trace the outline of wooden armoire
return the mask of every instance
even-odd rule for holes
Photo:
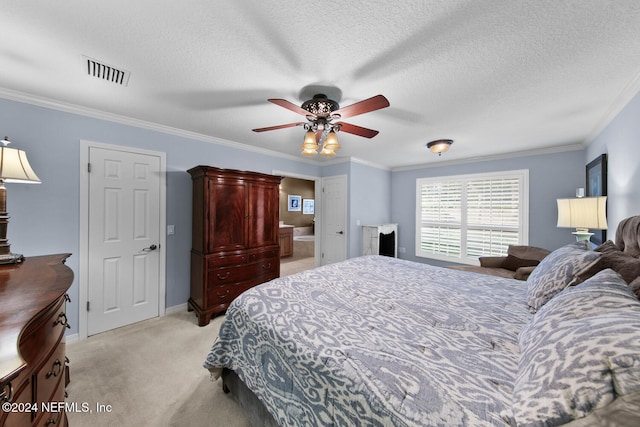
[[[189,170],[193,184],[192,240],[190,297],[188,303],[189,309],[195,311],[200,327],[208,324],[212,316],[225,311],[233,299],[246,290],[256,285],[280,277],[279,224],[279,185],[282,177],[252,172],[224,169],[207,166],[198,166]]]

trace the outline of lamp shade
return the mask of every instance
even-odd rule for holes
[[[37,183],[41,182],[29,164],[26,154],[24,151],[6,147],[7,146],[0,146],[0,179],[6,182]]]
[[[603,230],[608,229],[606,215],[606,196],[601,196],[597,197],[591,197],[564,199],[557,199],[558,215],[557,227],[585,229],[596,229]]]

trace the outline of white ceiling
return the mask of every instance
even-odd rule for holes
[[[383,93],[391,103],[388,108],[344,120],[350,123],[380,131],[372,140],[340,132],[340,157],[347,156],[391,168],[536,150],[571,149],[588,143],[640,89],[640,2],[636,0],[367,0],[318,1],[300,0],[190,0],[186,1],[136,0],[89,1],[85,0],[0,0],[0,97],[107,113],[194,133],[209,141],[231,141],[299,157],[304,131],[301,126],[256,134],[250,129],[300,121],[304,117],[268,102],[266,98],[283,98],[301,105],[300,93],[308,85],[321,85],[339,88],[341,107]],[[83,55],[131,72],[127,87],[87,76]],[[424,149],[428,140],[454,138],[452,149],[440,158]]]

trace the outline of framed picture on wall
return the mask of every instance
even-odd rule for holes
[[[301,211],[302,209],[302,201],[301,196],[295,195],[288,195],[288,211]]]
[[[303,209],[302,213],[305,214],[313,214],[315,213],[314,204],[314,199],[303,199]]]
[[[586,197],[607,196],[607,154],[602,154],[586,165]],[[606,239],[606,230],[591,230],[594,234],[591,238],[592,242],[596,244],[602,244]]]

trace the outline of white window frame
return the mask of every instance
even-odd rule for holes
[[[467,202],[466,197],[466,182],[473,180],[509,178],[517,178],[519,182],[519,210],[518,245],[528,245],[529,237],[529,170],[517,170],[472,174],[420,178],[416,179],[416,214],[415,253],[417,257],[474,265],[479,265],[478,256],[472,257],[466,255],[466,236],[467,232],[466,211]],[[422,229],[421,216],[421,189],[424,184],[443,183],[450,183],[453,182],[463,182],[461,213],[461,254],[457,256],[430,253],[422,250],[421,245],[421,233]]]

